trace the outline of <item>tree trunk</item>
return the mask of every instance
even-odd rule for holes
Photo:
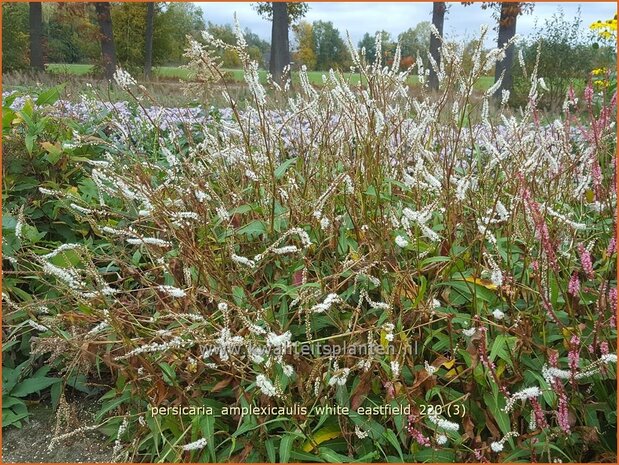
[[[433,2],[432,24],[435,26],[438,31],[441,38],[443,37],[444,20],[446,8],[445,2]],[[436,62],[438,67],[440,67],[440,39],[431,32],[430,41],[430,54]],[[437,90],[439,86],[438,77],[432,66],[428,67],[430,72],[429,81],[429,85],[432,90]]]
[[[504,2],[501,5],[501,10],[499,22],[498,39],[497,45],[500,49],[515,36],[517,17],[520,12],[520,3]],[[495,73],[495,82],[497,82],[503,72],[505,72],[502,84],[495,94],[495,98],[499,100],[502,98],[502,90],[511,90],[513,82],[513,75],[512,77],[515,48],[512,44],[506,51],[504,59],[496,64]]]
[[[153,35],[154,15],[155,11],[154,6],[154,2],[149,2],[147,6],[146,30],[145,45],[145,62],[144,73],[146,79],[150,79],[152,71],[152,53]]]
[[[40,2],[29,2],[29,24],[30,46],[30,65],[34,70],[43,71],[44,67],[42,35],[42,6]]]
[[[283,2],[272,2],[273,15],[270,62],[270,72],[275,82],[282,83],[283,71],[286,66],[290,64],[289,40],[288,33],[288,18],[287,3]]]
[[[100,33],[100,39],[105,75],[105,79],[112,80],[116,69],[116,56],[115,49],[112,26],[111,10],[109,2],[96,2],[95,6]]]

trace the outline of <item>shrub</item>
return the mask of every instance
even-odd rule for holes
[[[538,26],[534,36],[519,48],[519,59],[515,64],[516,70],[515,74],[513,104],[519,106],[525,105],[530,88],[530,81],[527,77],[527,71],[537,66],[539,75],[543,76],[547,90],[542,97],[539,103],[539,107],[549,109],[553,112],[558,112],[564,102],[569,88],[574,87],[580,93],[584,88],[590,77],[590,71],[601,66],[608,66],[609,47],[595,47],[590,38],[583,35],[581,26],[582,22],[579,16],[568,19],[561,10],[549,19],[544,21],[544,26]],[[616,58],[611,60],[616,64]],[[616,55],[615,51],[612,56]]]
[[[3,46],[2,69],[3,73],[9,71],[26,69],[29,65],[29,54],[24,52],[29,49],[28,22],[28,5],[16,3],[2,3],[2,40]]]
[[[92,142],[76,146],[74,130],[87,133],[88,127],[79,127],[75,121],[71,122],[73,128],[64,120],[54,116],[48,111],[59,97],[60,87],[54,87],[26,97],[15,92],[3,98],[3,241],[2,246],[3,270],[11,269],[16,262],[15,256],[22,247],[39,250],[55,246],[60,242],[90,241],[91,230],[75,219],[68,200],[88,196],[88,183],[82,184],[85,179],[80,164],[87,160],[98,156],[98,147]],[[44,395],[50,394],[53,407],[57,407],[60,401],[62,381],[73,388],[90,394],[95,391],[84,385],[84,376],[66,372],[64,378],[47,374],[62,372],[66,367],[47,355],[43,357],[31,348],[32,333],[44,328],[33,319],[36,314],[44,315],[45,306],[38,307],[34,313],[15,304],[12,297],[24,303],[43,296],[52,300],[56,294],[53,288],[38,280],[27,279],[19,273],[10,272],[3,278],[3,298],[6,304],[3,313],[3,327],[12,329],[5,336],[3,347],[3,426],[22,426],[22,420],[30,416],[24,397],[37,393]],[[45,196],[39,189],[42,185],[67,193],[66,201],[61,201]]]

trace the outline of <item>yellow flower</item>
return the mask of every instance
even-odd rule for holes
[[[592,83],[599,88],[603,88],[608,86],[609,82],[605,80],[597,80]]]
[[[599,28],[602,27],[602,24],[600,20],[598,20],[590,25],[590,29],[594,30]]]
[[[606,68],[595,68],[597,69],[593,69],[592,72],[593,75],[602,75],[606,73]]]
[[[613,19],[609,19],[604,21],[599,20],[592,23],[589,27],[591,30],[596,31],[601,38],[606,40],[615,38],[617,34],[617,15]]]

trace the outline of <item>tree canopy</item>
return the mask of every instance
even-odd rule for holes
[[[309,8],[309,4],[304,2],[288,2],[287,7],[288,16],[290,25],[298,22],[306,15]],[[273,19],[273,11],[272,2],[259,2],[252,4],[253,8],[264,18],[270,21]]]

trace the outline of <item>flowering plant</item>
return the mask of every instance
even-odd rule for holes
[[[101,156],[83,161],[90,194],[75,198],[70,188],[43,181],[39,189],[92,231],[91,237],[72,243],[36,243],[20,234],[34,219],[22,214],[4,236],[21,240],[6,256],[5,277],[17,280],[4,296],[11,310],[32,320],[32,351],[59,365],[62,375],[78,374],[108,386],[95,424],[115,438],[114,458],[159,461],[425,461],[601,459],[611,454],[616,422],[616,327],[615,146],[615,97],[600,109],[593,107],[590,88],[583,97],[588,113],[576,114],[575,95],[567,95],[561,119],[543,121],[536,105],[546,86],[534,67],[527,105],[517,118],[490,104],[501,83],[478,95],[473,85],[504,56],[504,48],[482,54],[484,28],[469,70],[463,70],[463,51],[455,44],[443,43],[441,64],[417,58],[415,66],[400,72],[398,49],[390,66],[366,62],[351,45],[350,51],[360,84],[352,85],[336,70],[325,75],[322,88],[313,87],[302,69],[299,87],[261,84],[239,28],[237,45],[221,44],[208,35],[188,48],[191,65],[215,81],[220,71],[210,48],[230,48],[240,55],[251,97],[241,104],[221,84],[230,109],[191,125],[112,126],[100,138]],[[332,344],[363,342],[393,349],[362,354],[297,353],[298,345],[327,341]],[[287,416],[223,415],[224,406],[290,409],[296,405],[306,412]],[[405,82],[413,72],[425,87],[430,66],[438,73],[439,93],[414,96]],[[155,415],[152,408],[178,405],[209,407],[214,415]],[[411,415],[362,415],[359,407],[411,405]],[[119,72],[118,84],[136,93],[135,81]],[[80,432],[60,430],[51,445]],[[347,411],[339,416],[326,410],[333,404]],[[75,134],[76,147],[86,142],[83,135]]]
[[[617,17],[615,14],[614,18],[603,21],[599,20],[591,24],[589,27],[591,30],[596,32],[598,36],[602,39],[616,42],[617,36]]]
[[[589,26],[590,30],[594,32],[599,40],[613,48],[616,56],[617,36],[617,18],[615,14],[614,18],[604,21],[599,20],[593,23]],[[608,89],[611,93],[616,91],[617,78],[615,66],[612,69],[605,67],[593,69],[591,73],[593,77],[595,86],[599,89]]]

